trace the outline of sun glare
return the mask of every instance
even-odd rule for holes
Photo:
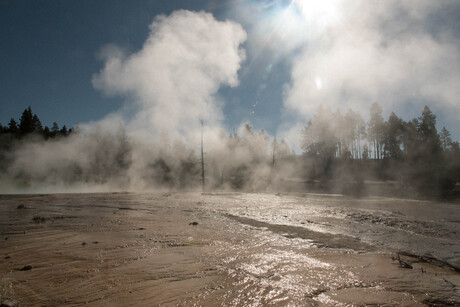
[[[317,30],[322,30],[327,27],[332,26],[336,24],[340,21],[340,4],[342,0],[293,0],[292,3],[295,7],[300,13],[304,20],[309,26],[309,27],[313,27]]]
[[[329,28],[336,26],[340,22],[342,13],[340,8],[344,0],[290,0],[289,2],[283,1],[268,1],[269,4],[263,5],[265,2],[258,0],[253,0],[251,8],[257,13],[255,17],[259,18],[255,29],[259,35],[257,36],[260,40],[258,45],[262,48],[269,47],[276,51],[277,56],[285,55],[301,48],[315,44],[319,40],[330,34]],[[322,85],[317,87],[321,89]]]
[[[315,84],[317,89],[320,90],[322,89],[323,85],[321,77],[317,76],[315,79]]]

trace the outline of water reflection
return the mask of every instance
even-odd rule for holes
[[[389,254],[404,250],[419,255],[430,254],[454,265],[460,264],[458,247],[460,242],[459,235],[460,208],[448,204],[390,199],[354,199],[335,196],[313,195],[305,197],[281,197],[265,194],[243,194],[234,197],[231,202],[213,203],[209,206],[222,216],[238,223],[228,223],[234,226],[228,230],[233,236],[245,239],[221,246],[218,253],[221,258],[220,270],[228,275],[231,290],[226,291],[221,303],[231,305],[247,305],[259,306],[267,304],[316,305],[346,305],[358,300],[364,304],[380,303],[418,305],[424,295],[428,295],[427,302],[437,295],[448,297],[452,294],[443,281],[451,279],[451,275],[443,275],[439,272],[429,276],[421,275],[432,267],[418,265],[415,270],[405,271],[389,261]],[[418,285],[414,287],[414,280],[418,280]],[[459,284],[458,277],[453,284]]]

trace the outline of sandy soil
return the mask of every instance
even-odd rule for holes
[[[229,306],[296,305],[300,306],[359,305],[417,306],[432,305],[460,305],[460,274],[432,263],[420,262],[408,256],[401,256],[402,260],[412,265],[412,269],[402,268],[397,261],[390,259],[394,255],[355,239],[342,237],[338,240],[329,234],[321,234],[318,239],[332,244],[319,244],[310,240],[311,232],[299,227],[275,225],[232,214],[231,209],[240,203],[244,195],[154,194],[136,194],[115,193],[103,194],[0,195],[0,302],[9,301],[20,305],[73,306],[83,305],[104,306],[141,306],[164,305]]]

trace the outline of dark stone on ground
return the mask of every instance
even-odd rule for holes
[[[36,223],[44,223],[46,222],[46,218],[44,217],[35,216],[34,218],[33,216],[33,221]]]
[[[25,271],[33,269],[32,268],[32,266],[31,265],[28,265],[24,266],[24,267],[19,270],[21,271]]]
[[[198,225],[198,222],[194,221],[194,222],[189,223],[189,225],[193,225],[194,226]]]
[[[3,301],[0,305],[0,307],[18,307],[19,305],[20,304],[16,301],[9,299],[7,299]]]

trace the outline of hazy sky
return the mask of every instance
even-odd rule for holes
[[[367,117],[371,103],[377,102],[383,107],[385,119],[392,110],[407,120],[420,115],[424,105],[428,105],[438,117],[438,129],[445,125],[456,140],[460,136],[460,1],[434,1],[430,0],[404,1],[365,1],[325,0],[263,1],[249,0],[217,1],[203,0],[195,1],[41,0],[0,0],[0,122],[5,126],[11,117],[18,118],[23,110],[30,105],[44,123],[50,126],[53,121],[70,126],[92,122],[108,125],[123,121],[130,131],[147,134],[162,129],[175,129],[178,134],[185,135],[190,128],[196,128],[201,117],[212,127],[223,127],[229,132],[236,130],[241,123],[249,122],[256,129],[264,129],[272,135],[284,136],[291,144],[299,142],[299,130],[321,105],[346,110],[350,107]]]

